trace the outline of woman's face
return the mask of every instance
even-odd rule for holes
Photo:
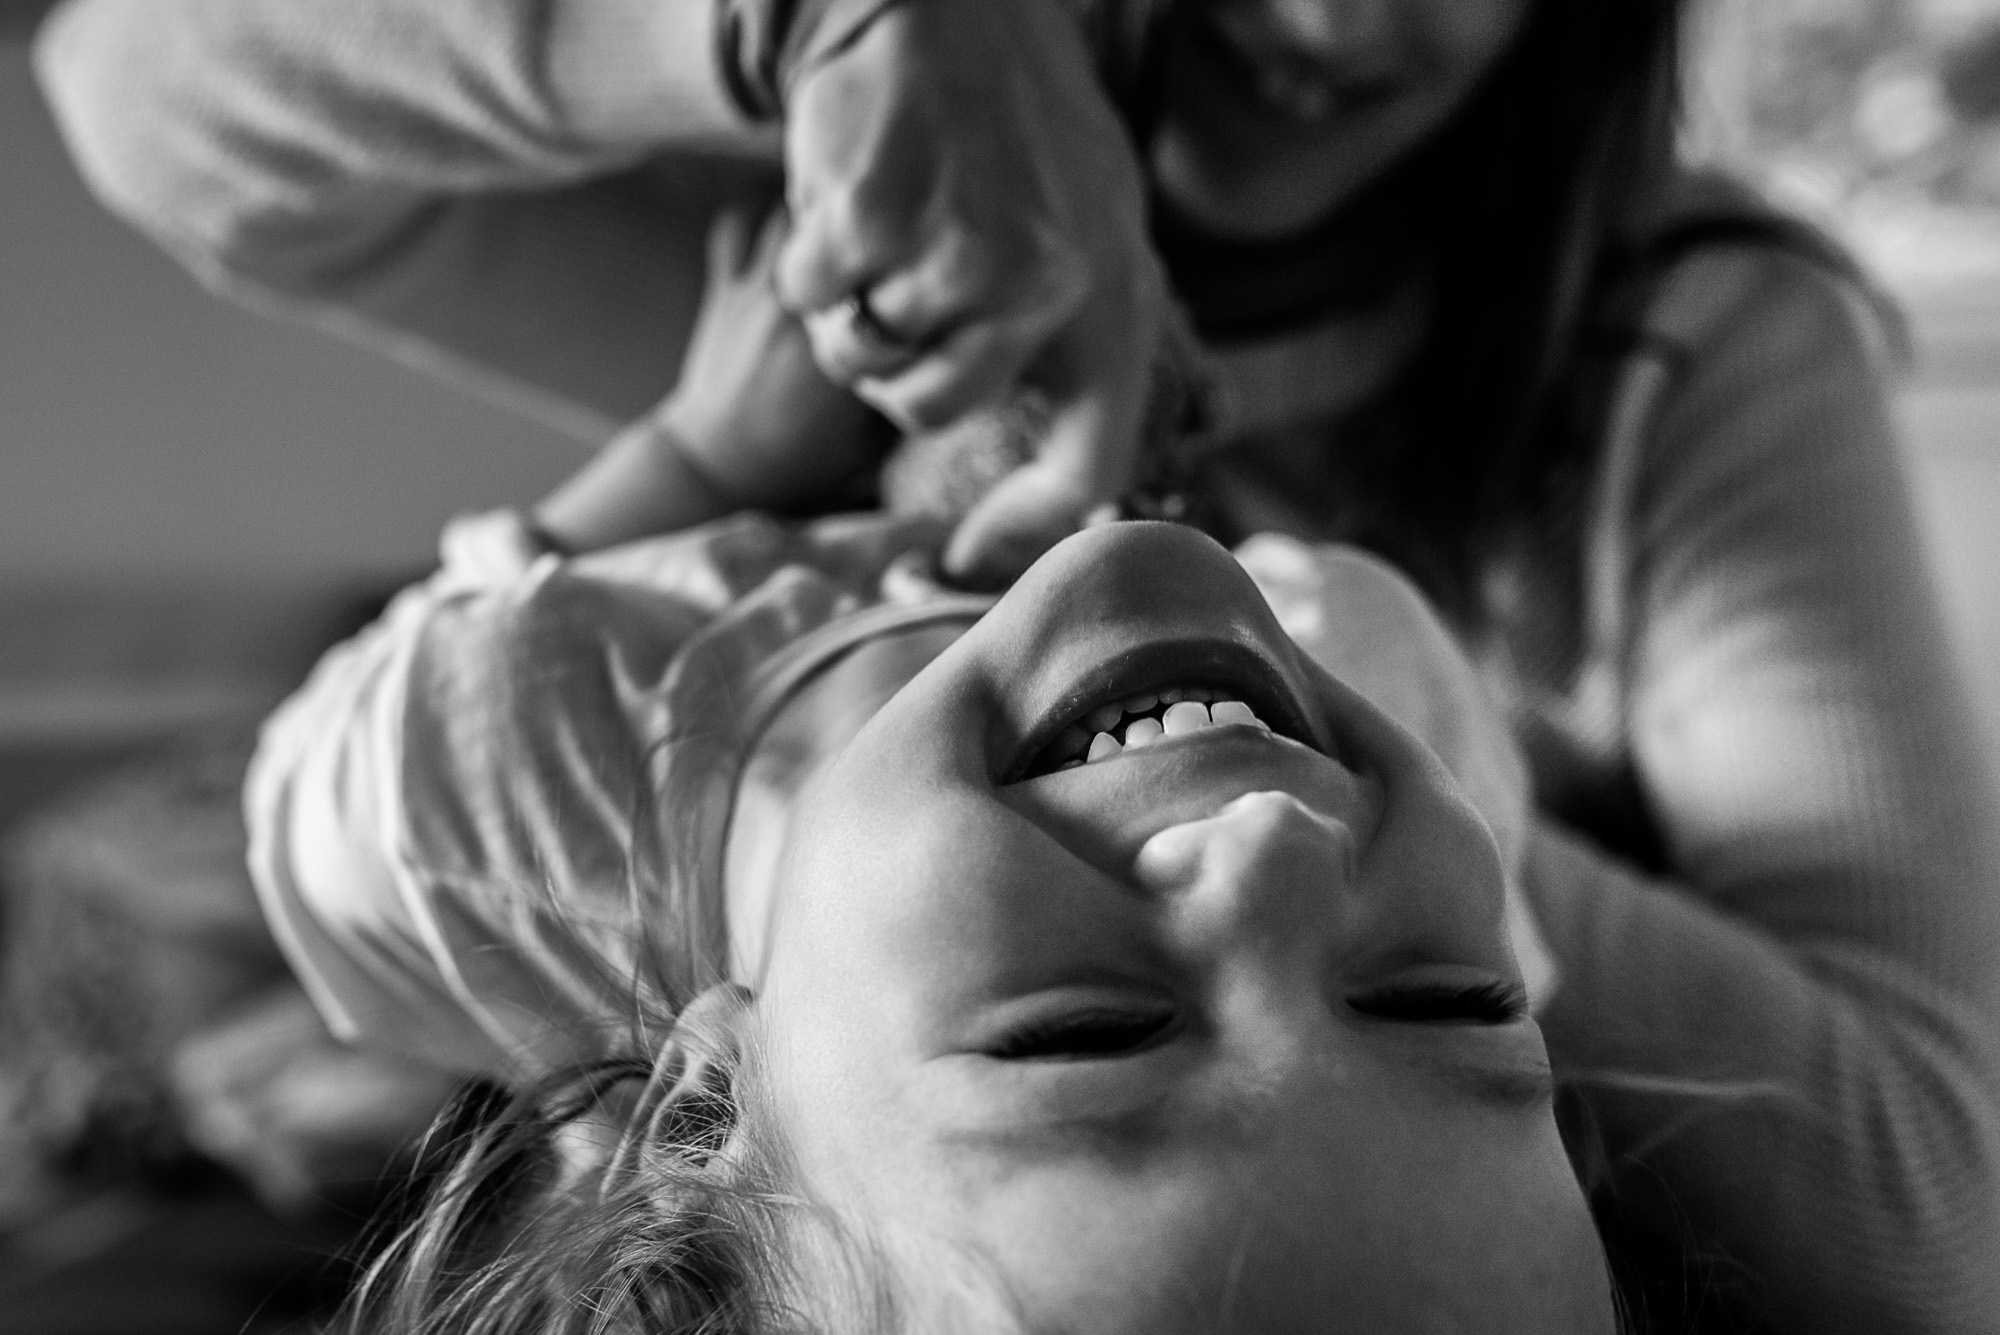
[[[798,799],[757,990],[759,1076],[808,1192],[863,1228],[928,1257],[905,1272],[969,1274],[1024,1329],[1104,1332],[1372,1330],[1609,1331],[1612,1321],[1601,1254],[1550,1114],[1548,1066],[1503,930],[1501,868],[1487,832],[1423,749],[1297,652],[1231,556],[1192,530],[1116,524],[1074,536],[1041,560],[987,616],[920,670],[819,770]],[[1275,732],[1244,724],[1187,732],[1080,767],[1053,769],[1065,728],[1106,704],[1180,685],[1247,703]],[[942,1309],[921,1324],[952,1329]]]
[[[1188,7],[1170,58],[1162,119],[1151,149],[1152,173],[1161,190],[1190,218],[1224,235],[1270,237],[1298,231],[1331,214],[1387,168],[1440,129],[1501,55],[1523,21],[1530,0],[1210,0]]]

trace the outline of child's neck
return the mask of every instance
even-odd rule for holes
[[[754,989],[764,960],[765,942],[789,840],[791,814],[800,791],[827,762],[840,753],[877,711],[965,630],[964,622],[932,623],[863,643],[829,664],[796,692],[760,735],[739,777],[727,838],[723,875],[724,911],[729,933],[732,979]]]

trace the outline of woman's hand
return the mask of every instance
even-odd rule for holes
[[[1151,364],[1165,314],[1164,283],[1146,235],[1141,177],[1133,150],[1094,76],[1081,33],[1054,0],[914,0],[882,12],[854,41],[798,75],[788,107],[785,149],[794,228],[779,263],[779,294],[804,317],[820,366],[909,430],[935,428],[1000,399],[1025,378],[1053,407],[1051,430],[1036,459],[990,493],[963,522],[946,552],[946,569],[960,578],[991,584],[1014,575],[1129,482]]]

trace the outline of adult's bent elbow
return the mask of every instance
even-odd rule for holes
[[[214,38],[193,6],[168,0],[67,0],[40,27],[33,54],[36,76],[79,173],[102,204],[174,255],[211,285],[271,280],[259,243],[280,200],[276,182],[254,162],[254,138],[232,110],[232,99],[251,97],[255,92],[219,76]]]

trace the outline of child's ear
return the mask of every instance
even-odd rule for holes
[[[673,1146],[692,1154],[711,1154],[722,1147],[739,1120],[734,1085],[747,1034],[752,994],[739,984],[713,985],[695,997],[681,1012],[656,1057],[654,1068],[632,1113],[627,1139],[640,1138],[654,1146]]]
[[[595,1178],[604,1192],[614,1192],[629,1180],[647,1155],[667,1152],[698,1166],[728,1148],[740,1122],[733,1081],[745,1045],[752,994],[736,984],[721,984],[705,990],[684,1008],[658,1048],[650,1074],[642,1085],[631,1080],[604,1092],[591,1111],[565,1124],[556,1134],[560,1186],[572,1187]]]

